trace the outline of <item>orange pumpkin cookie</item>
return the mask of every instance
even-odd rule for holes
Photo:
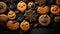
[[[47,6],[43,6],[45,7],[39,7],[37,8],[37,12],[41,14],[47,14],[49,11],[49,7]]]
[[[51,8],[51,13],[55,15],[59,15],[59,11],[60,11],[59,7],[56,5],[52,5]]]
[[[4,23],[7,22],[8,18],[5,14],[0,14],[0,22]]]
[[[8,21],[7,23],[7,27],[11,30],[17,30],[19,27],[19,23],[17,22],[12,21]]]
[[[35,6],[34,2],[29,2],[28,4],[28,8],[34,8]]]
[[[25,2],[21,1],[17,4],[17,9],[23,13],[24,13],[25,9],[26,11],[27,6]]]
[[[54,19],[56,23],[60,22],[60,16],[55,17]]]
[[[60,0],[56,0],[56,4],[60,6]]]
[[[0,13],[4,13],[6,11],[7,7],[7,6],[4,2],[0,2]]]
[[[43,26],[48,26],[49,25],[51,20],[49,16],[47,15],[41,15],[39,18],[39,23]]]
[[[14,11],[10,10],[8,13],[8,17],[10,20],[14,20],[16,17],[16,15]]]
[[[30,26],[29,22],[28,22],[24,20],[20,25],[20,27],[25,33],[30,27]]]

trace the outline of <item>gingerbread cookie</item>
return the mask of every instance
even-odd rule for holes
[[[25,19],[20,25],[20,27],[25,33],[30,27],[29,21],[28,23]]]
[[[4,2],[0,2],[0,13],[4,13],[6,11],[7,7],[7,6]]]
[[[5,14],[0,14],[0,22],[4,23],[7,22],[8,18]]]
[[[49,16],[47,15],[41,15],[39,18],[39,23],[43,26],[48,26],[49,25],[51,20]]]
[[[17,22],[12,21],[8,21],[7,23],[7,27],[11,30],[17,30],[19,27],[19,23]]]
[[[37,10],[38,13],[41,14],[47,14],[49,11],[49,7],[47,6],[42,7],[44,6],[40,7],[38,7]]]
[[[56,4],[60,6],[60,0],[56,0]]]
[[[29,2],[28,4],[28,8],[30,8],[30,9],[35,7],[35,6],[34,2]]]
[[[16,17],[16,15],[14,11],[10,10],[8,13],[8,17],[10,20],[14,20]]]
[[[54,19],[56,23],[60,22],[60,16],[55,17]]]
[[[25,2],[21,1],[17,4],[17,8],[20,12],[24,13],[25,9],[26,11],[27,6]]]
[[[59,15],[59,11],[60,11],[59,7],[56,5],[52,5],[51,8],[51,13],[55,15]]]

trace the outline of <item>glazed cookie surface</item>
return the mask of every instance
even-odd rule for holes
[[[49,7],[47,6],[42,7],[44,6],[40,7],[38,7],[37,10],[38,13],[41,14],[47,14],[49,11]]]
[[[29,30],[30,26],[29,22],[25,20],[20,24],[20,28],[25,32],[28,30]]]
[[[49,25],[51,20],[49,16],[47,15],[41,15],[39,18],[39,23],[43,26],[48,26]]]
[[[25,2],[21,1],[17,4],[17,8],[20,12],[24,13],[25,9],[26,11],[27,6]]]
[[[16,17],[16,15],[14,11],[10,10],[8,13],[8,17],[10,20],[14,20]]]
[[[17,30],[19,27],[19,23],[17,22],[12,21],[8,21],[6,26],[11,30]]]
[[[55,15],[59,15],[60,9],[57,5],[52,5],[51,8],[51,13]]]
[[[0,22],[4,23],[7,22],[8,18],[7,15],[3,14],[0,14]]]
[[[0,13],[4,13],[6,11],[7,7],[7,6],[4,2],[0,2]]]

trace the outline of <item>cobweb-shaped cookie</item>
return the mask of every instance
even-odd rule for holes
[[[34,21],[38,20],[37,19],[37,15],[35,10],[29,10],[27,11],[26,11],[24,15],[26,18],[27,19],[31,22]]]

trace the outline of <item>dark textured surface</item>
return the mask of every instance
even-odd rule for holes
[[[15,31],[12,31],[10,30],[6,27],[6,23],[5,24],[0,23],[0,34],[60,34],[60,22],[59,23],[56,23],[54,22],[54,17],[55,17],[55,15],[53,15],[52,14],[50,15],[50,13],[48,13],[50,15],[51,18],[51,24],[48,26],[47,27],[43,27],[38,23],[38,21],[37,22],[38,23],[38,26],[36,27],[33,26],[33,22],[31,28],[29,29],[29,31],[26,32],[24,32],[22,30],[19,29]],[[14,1],[14,3],[13,4],[11,4],[11,6],[13,5],[13,7],[9,7],[10,6],[10,2],[6,2],[7,5],[8,6],[7,12],[4,13],[4,14],[7,14],[8,13],[8,9],[11,9],[15,11],[15,9],[17,9],[16,6],[18,2],[19,2],[20,0]],[[15,14],[17,15],[17,18],[14,21],[18,21],[19,23],[21,23],[21,21],[24,19],[24,17],[23,14],[20,14],[20,13]],[[50,7],[52,4],[55,4],[55,2],[56,0],[47,0],[46,5],[48,5]],[[32,1],[34,2],[34,0],[29,0],[29,2]],[[0,0],[0,1],[3,1],[3,0]],[[38,5],[36,5],[36,8]],[[38,17],[40,16],[40,13]],[[19,18],[20,17],[20,18]],[[18,18],[19,18],[19,19]],[[21,18],[21,19],[20,19]],[[34,23],[35,23],[35,22]]]

